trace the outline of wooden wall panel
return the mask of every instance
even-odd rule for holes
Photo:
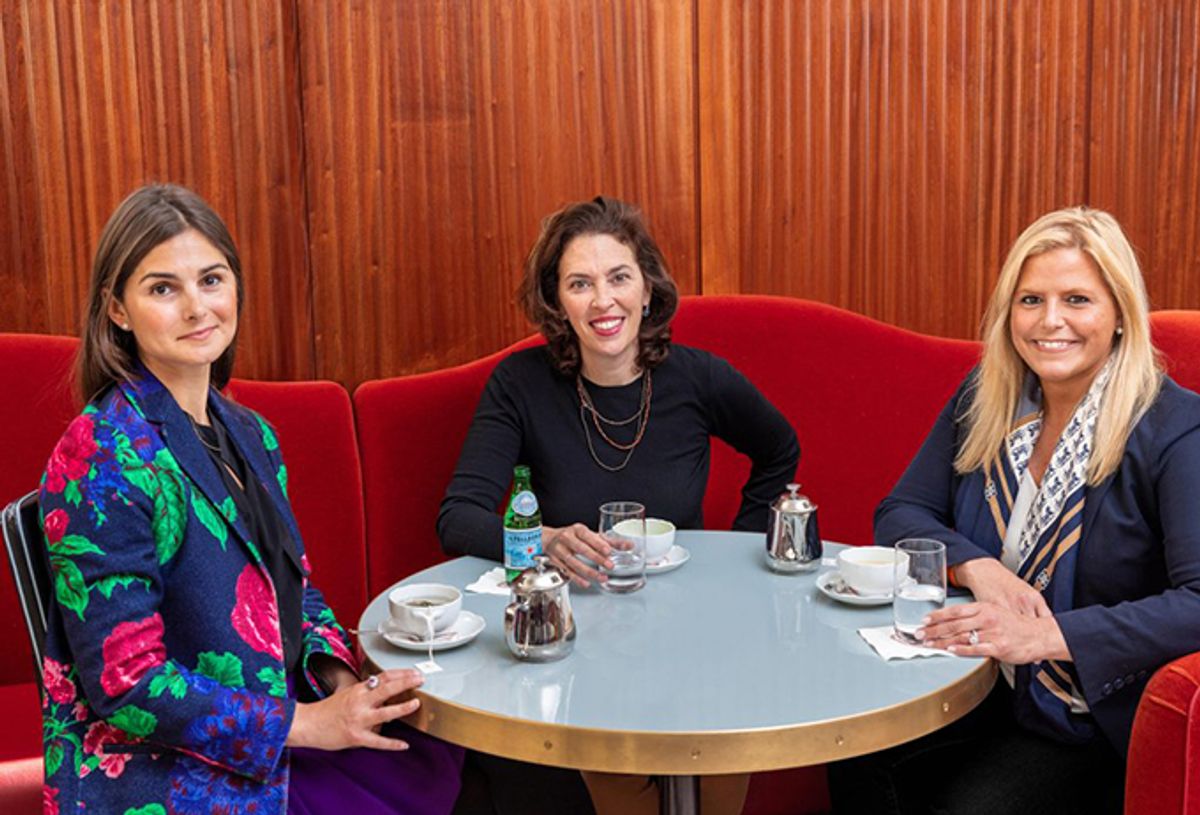
[[[650,215],[653,229],[684,291],[696,291],[696,202],[692,4],[667,0],[590,0],[582,2],[488,0],[388,3],[300,0],[300,29],[314,283],[314,314],[320,375],[348,382],[440,367],[485,355],[530,331],[512,301],[522,262],[543,216],[570,201],[605,193],[639,202]]]
[[[818,299],[926,332],[971,337],[1004,253],[1021,228],[1044,210],[1085,201],[1114,210],[1141,251],[1156,308],[1200,308],[1200,14],[1191,0],[574,0],[139,0],[0,0],[0,286],[0,330],[75,333],[93,247],[104,220],[125,192],[148,179],[176,180],[198,189],[226,217],[244,253],[250,297],[238,373],[261,378],[330,377],[345,383],[447,366],[491,351],[529,331],[511,296],[541,217],[567,202],[605,192],[641,202],[684,291],[777,293]]]
[[[699,0],[698,32],[703,291],[787,294],[823,301],[934,335],[972,336],[1006,248],[1024,225],[1046,210],[1082,201],[1085,193],[1087,100],[1088,0],[1063,0],[1054,3],[865,1],[856,3]]]
[[[1101,0],[1094,6],[1090,182],[1091,202],[1114,213],[1138,250],[1153,306],[1160,308],[1200,308],[1200,9],[1193,0]]]
[[[6,188],[0,199],[0,229],[7,230],[0,284],[21,295],[3,310],[2,329],[76,334],[96,240],[113,207],[132,189],[150,180],[182,182],[206,197],[228,223],[242,253],[250,305],[243,328],[238,374],[266,378],[299,378],[313,376],[302,177],[294,5],[286,1],[155,0],[142,2],[27,2],[0,4],[3,50],[0,77],[0,176]]]

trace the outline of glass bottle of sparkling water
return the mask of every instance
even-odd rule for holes
[[[504,535],[504,563],[507,581],[512,582],[521,571],[533,565],[533,556],[541,553],[542,518],[537,500],[530,486],[530,468],[526,465],[516,465],[514,469],[514,477],[511,498],[503,519]]]

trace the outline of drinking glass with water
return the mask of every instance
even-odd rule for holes
[[[603,590],[615,593],[627,593],[636,591],[645,585],[645,508],[641,503],[623,501],[601,504],[598,532],[614,545],[608,558],[614,563],[611,569],[600,567],[602,572],[607,575],[608,581],[599,584]]]
[[[914,633],[923,626],[923,620],[931,613],[943,607],[946,596],[946,552],[944,542],[925,539],[904,539],[894,545],[898,553],[902,553],[908,557],[896,556],[893,589],[894,637],[899,641],[911,644],[920,643]]]

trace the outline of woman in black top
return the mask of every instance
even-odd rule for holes
[[[543,551],[581,585],[605,578],[578,556],[597,562],[607,560],[609,545],[591,529],[603,502],[628,499],[644,503],[650,516],[665,518],[681,528],[703,527],[701,506],[709,470],[710,436],[717,436],[751,459],[752,467],[734,529],[765,531],[768,505],[793,477],[800,452],[794,432],[782,414],[742,375],[726,361],[701,350],[670,344],[670,325],[679,297],[658,249],[633,206],[604,197],[573,205],[549,217],[528,259],[519,298],[529,317],[547,339],[547,345],[518,352],[500,363],[488,381],[439,514],[438,532],[447,553],[502,558],[502,520],[495,510],[509,488],[514,464],[528,463],[543,516]]]
[[[496,510],[509,488],[514,464],[529,464],[543,519],[542,550],[580,586],[606,579],[592,564],[611,566],[609,544],[593,530],[601,503],[634,499],[645,505],[649,516],[664,518],[685,529],[703,526],[701,505],[708,478],[711,436],[719,437],[751,459],[752,467],[734,529],[764,531],[769,503],[794,476],[799,454],[796,436],[786,419],[749,381],[725,361],[699,349],[670,345],[670,325],[679,297],[660,252],[634,207],[614,199],[600,197],[566,207],[547,218],[526,262],[519,298],[528,316],[546,338],[548,345],[515,353],[499,364],[487,383],[439,514],[438,530],[445,552],[502,558],[502,520]],[[646,778],[586,775],[598,811],[657,812],[657,792]],[[740,811],[748,778],[739,776],[704,785],[704,812]]]

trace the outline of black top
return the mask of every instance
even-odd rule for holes
[[[513,466],[519,462],[531,466],[532,488],[541,506],[544,524],[556,527],[582,522],[595,529],[601,502],[633,500],[645,504],[648,516],[670,520],[679,528],[703,528],[702,503],[709,472],[710,436],[717,436],[751,459],[752,467],[733,529],[765,531],[769,505],[793,478],[800,453],[795,433],[785,418],[747,379],[723,359],[698,349],[674,345],[667,359],[652,372],[651,412],[644,436],[624,469],[610,473],[597,464],[588,448],[588,437],[601,462],[618,466],[626,455],[600,438],[589,414],[585,436],[575,378],[556,373],[545,346],[514,353],[498,365],[485,387],[438,517],[438,532],[445,552],[501,559],[503,534],[500,508],[511,483]],[[644,382],[641,378],[623,387],[602,387],[585,381],[585,386],[601,415],[618,422],[637,414]],[[628,443],[635,437],[638,421],[602,427],[618,443]]]
[[[302,651],[301,625],[303,610],[303,577],[294,543],[283,519],[275,508],[268,492],[255,475],[240,450],[230,442],[227,432],[214,412],[210,411],[211,426],[193,425],[232,498],[238,514],[243,519],[271,577],[277,599],[285,668],[289,673],[298,667]],[[230,473],[230,468],[236,476],[236,481]]]

